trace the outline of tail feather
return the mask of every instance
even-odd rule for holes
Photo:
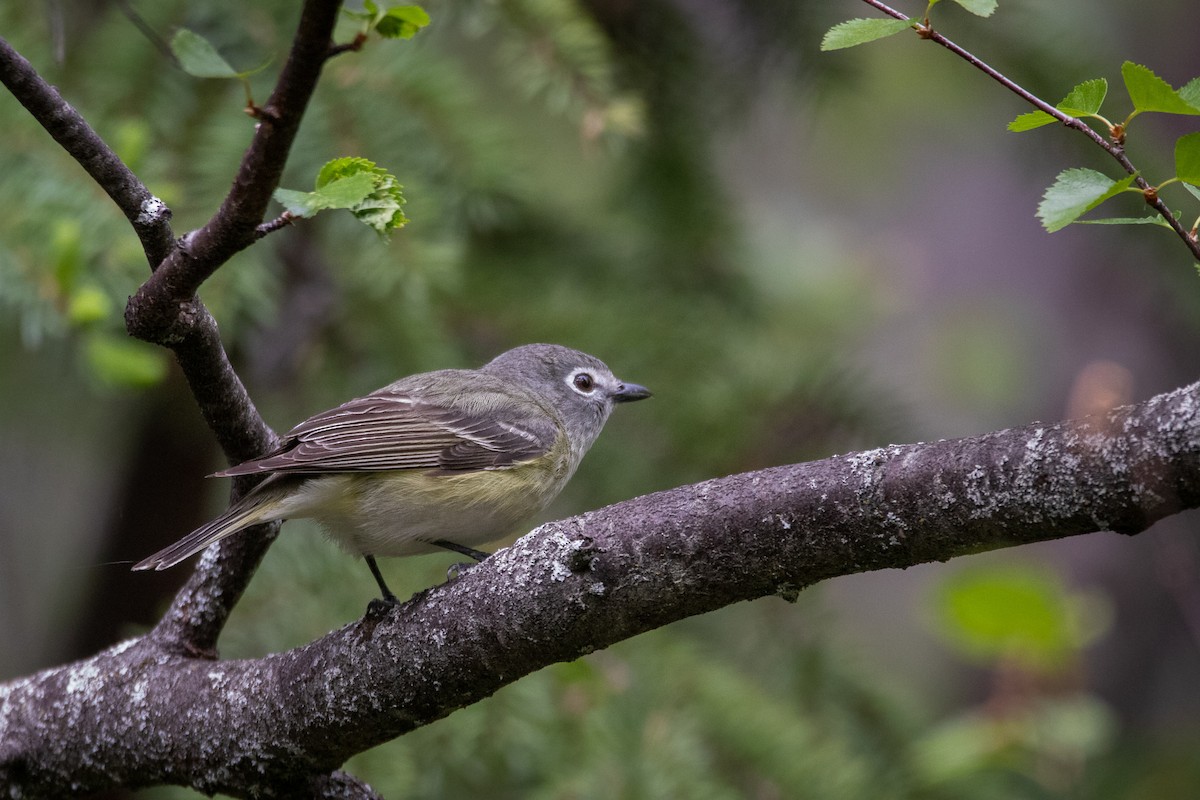
[[[133,565],[132,570],[163,570],[173,566],[222,539],[252,525],[274,519],[271,515],[274,497],[255,493],[236,503],[215,519],[193,531],[178,541]]]

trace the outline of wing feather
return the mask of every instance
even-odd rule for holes
[[[218,477],[264,473],[319,473],[418,469],[454,472],[505,468],[547,453],[553,444],[556,432],[554,424],[544,417],[532,416],[521,419],[494,419],[445,404],[433,403],[395,392],[374,394],[351,401],[302,422],[286,434],[277,450],[220,472]]]

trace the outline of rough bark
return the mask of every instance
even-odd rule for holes
[[[423,592],[399,607],[358,620],[304,647],[252,661],[219,661],[181,654],[156,631],[90,658],[0,686],[0,782],[17,796],[48,797],[109,786],[170,782],[247,797],[313,794],[316,786],[354,786],[332,774],[349,756],[449,714],[544,666],[577,657],[682,618],[769,594],[793,599],[801,589],[831,576],[949,559],[967,553],[1109,529],[1133,535],[1166,516],[1200,505],[1200,383],[1103,416],[1055,424],[1036,424],[965,439],[902,445],[721,478],[642,497],[541,527],[461,577]]]
[[[301,648],[251,661],[217,661],[214,647],[220,631],[273,535],[273,527],[253,529],[210,550],[155,630],[86,659],[0,685],[0,786],[12,797],[62,797],[106,788],[170,782],[238,796],[374,797],[370,787],[336,770],[350,755],[436,720],[543,666],[578,656],[691,615],[771,594],[792,598],[806,586],[836,575],[947,559],[964,553],[1103,530],[1134,534],[1163,517],[1200,504],[1200,390],[1200,383],[1094,419],[1008,430],[969,439],[899,446],[722,478],[629,501],[540,528],[463,576],[383,613],[366,617]],[[329,39],[341,2],[306,0],[292,47],[224,203],[205,226],[175,241],[169,213],[29,63],[0,39],[0,80],[109,195],[134,225],[153,272],[125,309],[129,333],[173,349],[207,423],[232,463],[259,454],[274,441],[226,356],[215,321],[194,293],[231,256],[264,235],[263,217],[325,60],[360,44],[334,46]]]

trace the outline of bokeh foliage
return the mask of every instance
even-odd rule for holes
[[[595,352],[619,374],[654,388],[656,400],[620,411],[550,515],[556,516],[714,475],[915,437],[911,405],[847,355],[894,300],[896,284],[860,250],[809,224],[803,248],[769,247],[746,230],[764,224],[729,174],[739,162],[723,152],[739,123],[783,85],[820,93],[855,92],[844,61],[811,61],[828,15],[791,0],[724,4],[729,16],[705,20],[686,3],[648,2],[636,13],[598,0],[426,3],[433,22],[408,42],[380,42],[329,63],[282,186],[307,190],[323,163],[340,156],[366,157],[400,178],[411,223],[384,242],[342,213],[302,221],[234,258],[202,291],[261,409],[278,428],[408,372],[475,363],[520,342],[553,340]],[[974,664],[978,705],[959,706],[913,677],[882,673],[846,640],[814,590],[795,605],[767,601],[730,608],[528,677],[478,705],[356,758],[347,766],[390,797],[867,798],[1134,797],[1150,789],[1200,786],[1189,750],[1138,737],[1118,750],[1113,713],[1080,673],[1088,638],[1076,626],[1081,599],[1055,573],[1017,565],[951,580],[919,602],[937,635],[917,644]],[[120,311],[147,268],[125,219],[9,97],[0,95],[0,332],[0,366],[29,383],[28,392],[0,392],[0,435],[28,426],[52,465],[79,430],[44,419],[62,405],[22,400],[41,392],[83,398],[108,427],[73,449],[80,470],[119,477],[124,454],[111,440],[135,433],[144,398],[178,390],[166,355],[124,338]],[[10,4],[0,9],[0,27],[173,209],[177,234],[203,223],[221,199],[253,125],[237,82],[194,79],[170,64],[166,43],[180,26],[199,32],[238,70],[272,62],[246,79],[261,103],[288,44],[296,3],[165,0],[134,5],[153,36],[142,34],[116,3]],[[300,644],[358,615],[373,590],[363,565],[334,552],[309,525],[291,522],[256,577],[222,640],[223,656],[248,657]],[[1014,332],[979,333],[979,314],[964,314],[944,341],[960,383],[1009,403],[1025,379]],[[428,556],[384,565],[403,593],[442,579],[448,560]],[[76,593],[51,604],[62,627],[87,603],[87,579],[55,582]],[[895,156],[864,146],[861,158],[832,171],[855,179]],[[1032,71],[1054,72],[1058,52],[1037,57],[1037,41],[1013,38]],[[13,561],[15,533],[0,529],[0,561]],[[101,494],[80,475],[66,475],[79,498]],[[887,98],[870,112],[893,117],[909,100]],[[22,558],[53,562],[45,552],[21,550]],[[181,790],[152,790],[146,796],[189,796]],[[1028,613],[1005,616],[1017,597]],[[816,202],[837,195],[832,179]],[[27,366],[60,359],[57,370]]]

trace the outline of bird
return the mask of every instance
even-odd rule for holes
[[[164,570],[246,527],[275,520],[313,518],[344,550],[365,560],[387,605],[399,602],[379,571],[375,557],[400,557],[449,549],[482,562],[489,554],[474,548],[507,536],[547,506],[563,489],[596,439],[615,405],[651,397],[647,387],[618,380],[601,359],[557,344],[528,344],[506,351],[479,369],[446,369],[407,376],[373,392],[314,415],[290,429],[272,451],[216,473],[212,477],[264,475],[264,479],[216,518],[133,566],[134,570]]]

